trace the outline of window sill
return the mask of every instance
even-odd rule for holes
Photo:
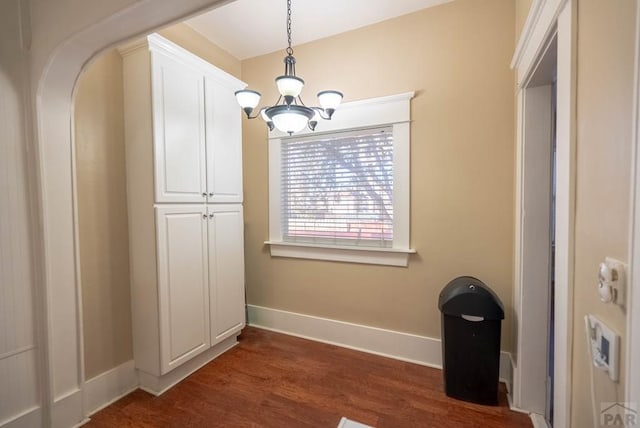
[[[284,257],[358,263],[407,267],[410,254],[417,253],[412,249],[351,247],[324,245],[304,243],[294,243],[279,241],[265,241],[265,244],[270,245],[271,257]]]

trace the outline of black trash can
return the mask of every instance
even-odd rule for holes
[[[443,371],[446,396],[481,404],[494,405],[498,403],[499,364],[500,352],[501,322],[504,317],[504,309],[500,300],[494,292],[479,279],[468,276],[461,276],[448,283],[441,292],[439,298],[439,308],[441,312],[442,326]]]

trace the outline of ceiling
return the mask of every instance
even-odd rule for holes
[[[287,47],[286,26],[286,0],[236,0],[200,16],[187,20],[187,24],[238,59],[245,59],[283,49]],[[293,46],[319,39],[451,1],[451,0],[292,0],[292,26]]]

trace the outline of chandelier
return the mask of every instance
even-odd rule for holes
[[[342,101],[343,96],[341,92],[333,90],[322,91],[316,94],[321,107],[309,107],[305,105],[300,96],[305,81],[296,75],[295,68],[296,60],[293,55],[291,29],[291,0],[287,0],[287,28],[288,46],[286,50],[287,54],[284,59],[285,69],[284,75],[280,76],[275,79],[280,96],[274,105],[261,108],[255,116],[251,115],[259,103],[261,94],[255,91],[247,89],[236,91],[235,95],[238,102],[249,119],[254,119],[260,116],[266,123],[270,131],[275,128],[290,135],[295,132],[299,132],[307,126],[313,131],[317,124],[319,119],[330,120],[336,109]]]

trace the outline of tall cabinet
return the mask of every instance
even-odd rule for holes
[[[141,386],[152,393],[159,394],[205,363],[234,345],[238,334],[245,324],[241,135],[241,114],[233,93],[247,85],[158,35],[154,34],[120,49],[123,60],[127,181],[134,358]]]

